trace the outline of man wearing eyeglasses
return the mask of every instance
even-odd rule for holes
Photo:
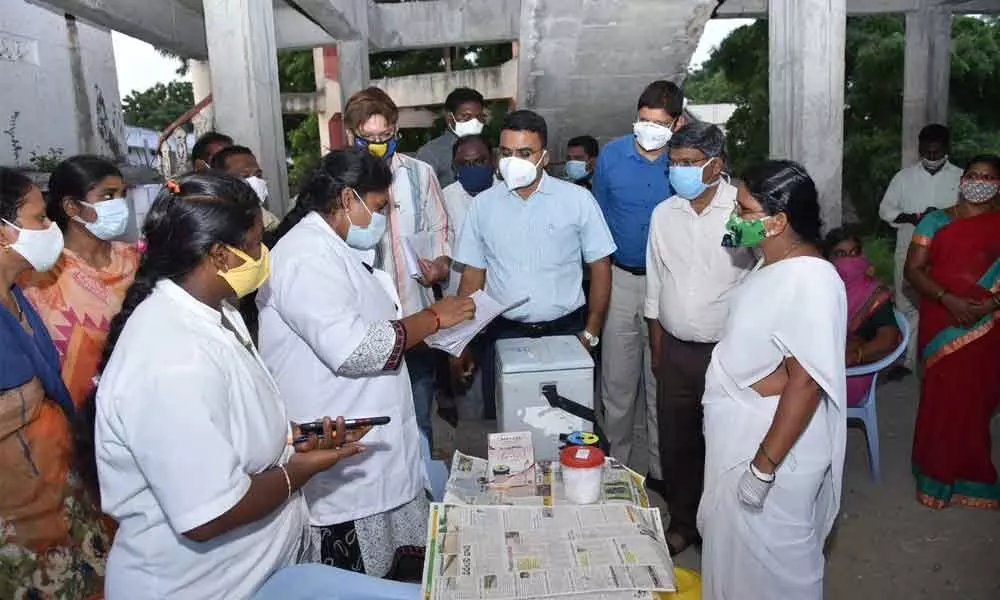
[[[482,288],[502,305],[528,298],[527,302],[508,311],[492,323],[485,336],[485,349],[478,362],[482,365],[485,418],[493,419],[496,413],[494,343],[497,339],[575,335],[587,350],[597,349],[610,295],[610,256],[616,247],[594,197],[586,189],[544,173],[548,162],[546,121],[539,114],[520,109],[506,116],[500,136],[499,176],[504,180],[475,196],[458,238],[455,260],[464,265],[458,295],[467,296]],[[459,378],[471,375],[471,354],[453,361],[453,371]],[[586,306],[582,286],[584,262],[591,270],[590,302]]]
[[[652,368],[648,326],[643,315],[646,284],[646,248],[652,212],[657,205],[673,195],[668,176],[669,160],[667,145],[673,133],[685,124],[683,94],[676,84],[663,80],[650,83],[639,97],[633,132],[608,143],[599,155],[593,181],[593,193],[606,218],[618,249],[612,257],[612,291],[607,320],[602,337],[605,341],[601,361],[601,402],[604,420],[604,430],[610,444],[611,454],[637,470],[648,466],[647,486],[663,494],[658,447],[656,384]],[[634,443],[634,432],[645,430],[646,448]]]
[[[433,168],[426,163],[397,152],[399,110],[392,100],[382,89],[371,87],[352,95],[344,109],[344,121],[350,143],[388,162],[393,174],[389,203],[386,207],[387,231],[369,260],[372,265],[387,272],[392,276],[400,298],[404,317],[426,309],[434,300],[432,288],[447,279],[450,269],[450,249],[447,237],[448,217],[441,188]],[[431,406],[433,402],[435,378],[435,353],[423,343],[406,352],[405,359],[411,380],[418,425],[432,447]],[[402,244],[405,237],[419,235],[428,239],[433,255],[420,260],[421,278],[413,279],[408,272]]]

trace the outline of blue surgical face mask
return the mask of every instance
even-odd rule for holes
[[[81,224],[96,237],[102,240],[110,240],[122,235],[127,227],[130,212],[126,199],[122,197],[116,197],[96,203],[82,203],[94,210],[97,218],[94,222],[87,222],[79,216],[74,216],[73,220]]]
[[[589,174],[586,161],[578,160],[568,160],[565,165],[565,173],[568,178],[573,181],[578,181],[586,178]]]
[[[371,222],[365,227],[360,227],[353,224],[350,219],[350,214],[347,215],[350,225],[345,241],[351,247],[360,250],[370,250],[378,245],[386,230],[386,216],[380,213],[372,213],[358,193],[352,190],[355,196],[371,217]]]
[[[690,201],[699,197],[710,185],[703,182],[703,176],[705,168],[714,160],[714,156],[701,166],[671,166],[669,169],[669,178],[671,186],[677,195]]]
[[[473,196],[491,187],[494,182],[494,168],[489,165],[468,164],[459,167],[456,175],[458,180],[467,193]]]

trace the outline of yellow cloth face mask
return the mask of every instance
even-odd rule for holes
[[[243,259],[244,263],[225,272],[218,271],[219,276],[223,278],[235,292],[238,298],[242,298],[259,289],[268,278],[270,274],[270,262],[268,248],[262,243],[260,258],[256,260],[237,248],[227,245],[227,249],[239,258]]]

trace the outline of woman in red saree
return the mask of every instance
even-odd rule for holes
[[[906,277],[921,294],[919,344],[925,374],[913,445],[913,465],[919,502],[934,508],[944,508],[953,503],[980,508],[1000,508],[1000,482],[991,459],[990,421],[1000,401],[1000,327],[996,327],[1000,302],[1000,212],[995,208],[1000,188],[1000,157],[991,155],[974,158],[962,178],[959,202],[955,207],[927,215],[917,227],[906,262]]]
[[[874,276],[874,268],[863,253],[861,240],[844,228],[838,228],[829,232],[824,241],[824,247],[827,258],[833,263],[845,285],[848,315],[846,355],[846,365],[850,367],[875,362],[890,354],[900,342],[900,332],[894,316],[893,291]],[[872,384],[875,375],[861,375],[847,378],[847,407],[854,407],[862,403]]]

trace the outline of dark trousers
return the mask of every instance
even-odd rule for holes
[[[657,399],[659,442],[662,472],[670,518],[668,530],[680,534],[690,541],[698,539],[696,518],[704,481],[705,442],[703,432],[703,419],[702,398],[704,391],[706,373],[715,344],[683,341],[665,333],[660,359],[657,369]]]
[[[566,335],[577,335],[584,329],[586,320],[586,310],[582,307],[575,311],[552,321],[533,323],[525,323],[509,320],[502,317],[496,319],[487,329],[482,338],[479,363],[482,370],[482,378],[484,406],[484,418],[491,420],[496,419],[496,361],[495,344],[498,340],[516,338],[535,338]]]

